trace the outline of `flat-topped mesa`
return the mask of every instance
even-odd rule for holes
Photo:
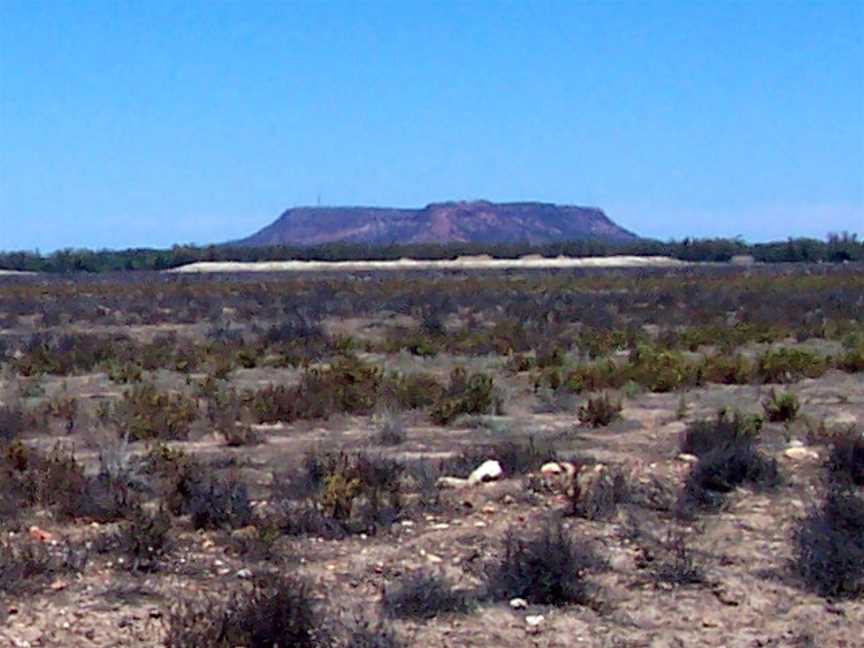
[[[535,202],[494,203],[482,200],[431,203],[420,209],[369,207],[300,207],[287,210],[273,223],[253,235],[233,244],[249,246],[278,245],[317,245],[336,242],[387,245],[398,244],[463,242],[470,243],[523,243],[540,244],[564,241],[592,240],[615,243],[624,243],[637,240],[637,236],[616,224],[598,208]]]

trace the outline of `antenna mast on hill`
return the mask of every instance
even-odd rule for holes
[[[321,205],[321,195],[319,191],[316,195],[316,203],[317,207],[320,207]]]

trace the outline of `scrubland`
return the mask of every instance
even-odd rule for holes
[[[173,275],[146,273],[0,277],[0,638],[19,646],[527,646],[864,646],[864,268],[857,264],[777,265],[767,267],[691,266],[675,268]],[[471,472],[492,460],[501,475],[475,484]]]

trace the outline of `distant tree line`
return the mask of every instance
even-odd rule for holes
[[[95,273],[169,269],[200,261],[235,261],[248,262],[294,260],[344,261],[353,260],[392,260],[407,258],[427,260],[454,259],[460,256],[485,254],[497,258],[516,258],[530,254],[552,257],[560,255],[572,257],[623,255],[663,255],[687,261],[728,262],[735,256],[752,256],[755,262],[775,263],[864,261],[864,240],[859,241],[857,234],[844,233],[830,234],[825,241],[808,238],[793,238],[780,242],[749,244],[740,239],[686,239],[666,242],[646,240],[623,244],[586,240],[535,245],[527,244],[479,244],[471,243],[445,244],[377,245],[334,243],[314,247],[274,246],[259,247],[178,245],[168,249],[87,250],[83,249],[67,249],[44,255],[37,252],[20,251],[0,253],[0,269],[56,273],[83,272]]]

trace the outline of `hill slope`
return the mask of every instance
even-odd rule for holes
[[[233,243],[248,246],[281,245],[315,245],[336,242],[382,244],[443,243],[456,242],[499,243],[528,242],[533,244],[589,239],[610,242],[624,242],[637,240],[637,236],[613,223],[600,209],[532,202],[497,204],[485,201],[433,203],[421,209],[373,208],[367,207],[303,207],[286,210],[275,222],[249,237]]]

